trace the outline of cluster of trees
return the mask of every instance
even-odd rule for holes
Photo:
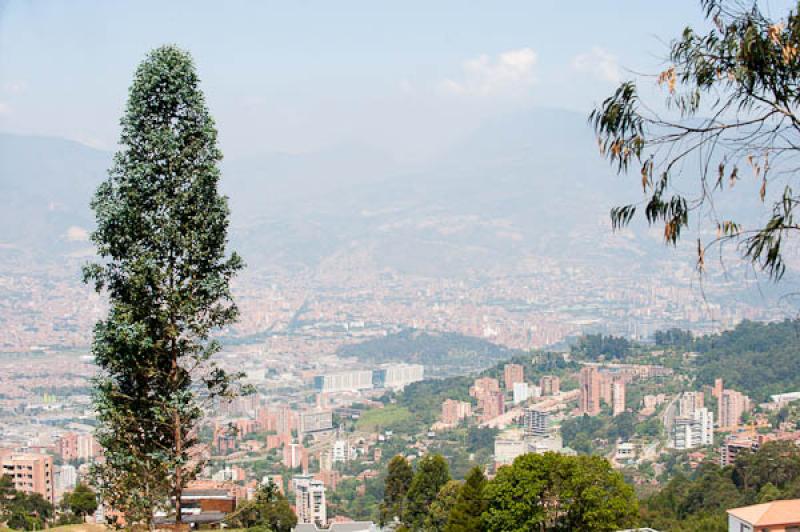
[[[771,442],[764,445],[758,452],[740,454],[733,465],[723,468],[711,462],[704,463],[690,476],[679,473],[658,493],[642,502],[641,519],[644,525],[660,530],[669,530],[723,532],[727,530],[726,509],[780,499],[800,498],[800,449],[792,442]]]
[[[427,455],[420,459],[414,471],[404,456],[396,456],[389,463],[381,512],[381,523],[396,523],[398,530],[436,532],[477,532],[493,530],[516,532],[535,530],[567,531],[576,530],[612,531],[636,525],[638,503],[632,489],[604,458],[584,456],[574,457],[553,453],[541,454],[528,454],[518,457],[511,466],[501,467],[493,480],[487,480],[480,468],[472,468],[463,482],[451,480],[446,460],[438,455]]]
[[[450,332],[429,332],[412,329],[407,329],[397,333],[356,344],[341,346],[336,354],[346,357],[356,357],[373,362],[391,362],[399,359],[437,368],[441,375],[458,374],[485,368],[501,360],[507,360],[516,355],[522,355],[521,351],[498,345],[483,339]]]
[[[473,398],[469,397],[469,387],[472,382],[472,378],[464,376],[441,379],[428,379],[410,384],[401,392],[395,395],[389,394],[385,397],[387,401],[395,400],[397,405],[408,410],[418,422],[413,428],[418,432],[436,421],[441,411],[441,405],[444,400],[449,399],[471,402]]]
[[[629,440],[634,436],[659,437],[663,431],[663,426],[657,418],[653,418],[639,422],[635,414],[630,412],[625,412],[617,416],[611,416],[603,414],[596,416],[585,415],[564,420],[561,426],[561,434],[565,445],[583,454],[591,454],[597,447],[595,442],[599,440],[610,442],[614,442],[618,440]]]
[[[29,494],[15,489],[11,478],[7,475],[0,475],[0,523],[5,522],[9,528],[21,530],[30,530],[43,529],[54,517],[54,508],[52,504],[37,493]]]
[[[84,484],[80,484],[71,492],[65,492],[58,510],[47,500],[37,493],[28,493],[16,490],[12,480],[8,475],[0,475],[0,524],[5,522],[6,526],[12,529],[25,530],[43,529],[52,524],[60,525],[84,522],[87,515],[91,514],[98,508],[97,495],[91,488]]]
[[[297,523],[297,518],[287,499],[274,483],[269,483],[260,487],[254,499],[243,504],[225,519],[230,526],[261,532],[290,532]]]
[[[575,356],[583,359],[594,360],[601,359],[605,360],[614,359],[621,359],[625,357],[633,345],[630,341],[623,337],[619,337],[611,335],[607,336],[600,334],[590,334],[579,337],[577,344],[572,347],[572,352]]]
[[[683,348],[687,350],[694,350],[694,337],[693,332],[676,328],[672,328],[664,331],[659,330],[654,333],[654,340],[657,347],[670,347]]]
[[[800,320],[786,320],[781,322],[765,323],[743,321],[733,330],[724,332],[718,335],[706,336],[697,339],[695,349],[700,355],[696,361],[698,368],[698,383],[712,385],[715,378],[720,377],[724,380],[726,386],[742,391],[758,401],[767,400],[769,395],[790,391],[800,390],[800,366],[796,362],[796,355],[800,346]]]

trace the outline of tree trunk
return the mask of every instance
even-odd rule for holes
[[[176,404],[173,421],[174,425],[175,453],[177,460],[175,471],[175,523],[179,525],[182,521],[182,502],[181,500],[183,488],[182,467],[181,463],[182,453],[182,431],[179,405]],[[177,351],[174,337],[171,341],[172,345],[172,377],[174,386],[173,393],[177,393],[179,384],[179,368]]]

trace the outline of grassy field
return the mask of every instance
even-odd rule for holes
[[[361,415],[356,424],[356,428],[363,431],[370,432],[380,429],[391,429],[393,425],[407,421],[413,417],[411,412],[407,408],[394,405],[390,405],[385,407],[368,411]]]

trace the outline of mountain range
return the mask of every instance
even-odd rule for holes
[[[229,195],[232,212],[231,241],[252,268],[322,268],[328,260],[349,256],[380,270],[385,268],[416,275],[453,275],[502,267],[511,269],[518,260],[545,257],[575,261],[609,260],[623,267],[642,267],[642,261],[661,261],[670,252],[661,244],[659,232],[639,222],[632,230],[613,235],[607,215],[612,206],[640,199],[635,177],[616,176],[599,154],[585,116],[567,111],[539,109],[491,120],[437,157],[411,164],[400,163],[371,147],[346,145],[308,154],[283,154],[268,150],[256,156],[222,162],[222,191]],[[5,208],[0,209],[0,257],[49,262],[92,253],[86,237],[92,226],[91,197],[111,163],[112,154],[60,138],[5,135],[0,135],[0,190]]]

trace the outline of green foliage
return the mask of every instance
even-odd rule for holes
[[[442,486],[433,502],[430,506],[428,514],[425,518],[422,530],[426,532],[441,532],[446,527],[451,509],[456,502],[461,486],[459,481],[451,480]]]
[[[297,523],[297,518],[288,501],[274,484],[270,483],[260,487],[254,500],[247,502],[227,517],[226,522],[234,526],[242,527],[250,529],[267,530],[271,532],[290,532]]]
[[[13,529],[28,530],[43,529],[52,520],[54,513],[53,505],[37,493],[28,494],[14,489],[12,479],[6,475],[0,475],[0,522],[6,521],[7,526]]]
[[[82,483],[77,485],[74,491],[64,493],[62,499],[62,506],[74,515],[84,517],[95,512],[98,506],[96,493],[88,486]]]
[[[747,321],[741,322],[734,330],[699,338],[695,350],[701,354],[697,360],[697,379],[699,384],[713,384],[715,378],[722,378],[726,386],[744,392],[757,401],[767,400],[771,394],[800,390],[800,366],[797,362],[797,352],[800,347],[800,320],[786,320],[781,322],[763,323]]]
[[[675,245],[694,211],[700,220],[712,219],[719,239],[740,239],[743,256],[778,280],[784,273],[783,249],[797,228],[793,213],[799,197],[793,192],[794,174],[786,181],[775,160],[791,161],[797,156],[800,67],[800,18],[795,10],[778,19],[764,13],[760,2],[742,3],[731,0],[701,0],[710,29],[698,32],[688,26],[671,44],[667,68],[658,76],[673,116],[663,117],[651,112],[651,107],[641,102],[634,82],[626,81],[592,113],[590,118],[604,155],[621,174],[634,169],[646,203],[644,213],[648,223],[663,225],[665,242]],[[736,219],[742,212],[724,212],[716,201],[741,178],[739,170],[747,170],[761,186],[757,198],[772,205],[771,216],[746,233]],[[631,204],[611,209],[612,223],[615,228],[627,225],[637,214],[637,205]],[[703,269],[705,245],[697,240],[698,266]],[[768,189],[780,179],[781,190],[768,198]],[[695,173],[694,187],[686,183],[686,170]],[[680,175],[684,179],[676,186],[675,179]]]
[[[390,460],[387,467],[388,472],[385,480],[383,502],[381,506],[380,521],[382,525],[392,521],[396,517],[401,518],[405,512],[405,502],[407,493],[412,481],[413,475],[412,469],[405,457],[397,455]]]
[[[378,432],[386,430],[390,430],[405,433],[409,432],[410,424],[409,422],[416,419],[407,408],[395,405],[388,405],[387,407],[368,410],[361,415],[355,425],[358,430],[370,432]]]
[[[621,359],[625,357],[632,346],[631,342],[622,337],[608,336],[600,334],[588,334],[580,337],[577,344],[572,347],[572,353],[582,359],[593,360],[602,359],[606,360],[613,359]]]
[[[488,503],[484,495],[487,479],[480,468],[474,467],[468,474],[457,495],[455,502],[452,506],[443,532],[479,532],[484,530],[482,514],[486,511]]]
[[[466,442],[468,451],[474,453],[478,452],[481,450],[494,448],[494,441],[499,431],[498,429],[489,427],[482,427],[474,426],[468,428]]]
[[[509,359],[522,352],[489,342],[483,339],[450,332],[429,332],[412,329],[407,329],[397,333],[373,339],[357,344],[345,345],[339,348],[337,355],[345,357],[355,357],[372,362],[391,362],[399,359],[411,363],[423,364],[427,368],[435,368],[443,374],[463,373],[484,368],[499,361]]]
[[[636,415],[631,412],[624,412],[614,417],[604,414],[593,416],[586,415],[565,419],[560,426],[564,445],[584,454],[590,454],[597,449],[595,442],[600,440],[612,443],[621,440],[626,441],[637,435],[659,436],[662,431],[662,425],[658,419],[652,419],[637,423]]]
[[[800,449],[793,442],[767,442],[757,453],[740,453],[733,466],[722,468],[713,463],[702,464],[691,478],[679,473],[675,475],[661,491],[644,501],[641,517],[647,526],[665,530],[692,530],[683,526],[684,522],[706,523],[709,530],[726,530],[725,509],[779,499],[797,497],[800,484]]]
[[[102,499],[116,509],[124,512],[129,523],[150,522],[154,509],[174,495],[178,507],[181,491],[197,470],[191,467],[187,451],[197,442],[193,430],[204,411],[196,392],[201,387],[204,399],[232,395],[234,378],[217,366],[212,358],[221,348],[209,333],[235,321],[237,314],[228,283],[243,264],[237,255],[225,256],[229,212],[226,198],[217,193],[221,153],[216,146],[216,129],[207,109],[191,56],[171,45],[153,50],[137,69],[121,125],[120,151],[116,155],[107,180],[100,185],[92,203],[98,225],[91,238],[102,261],[84,268],[84,279],[110,298],[109,316],[96,325],[92,352],[101,371],[95,383],[94,403],[99,424],[96,435],[104,450],[105,462],[95,469]]]
[[[446,399],[452,399],[464,401],[471,401],[468,390],[473,378],[460,376],[443,379],[429,379],[410,384],[396,397],[397,405],[404,408],[414,416],[418,423],[410,428],[415,428],[417,432],[429,426],[437,420],[441,410],[441,404]]]
[[[685,350],[692,350],[694,347],[694,336],[692,332],[675,328],[664,331],[656,331],[654,335],[654,340],[657,346],[662,347],[668,347],[681,348]]]
[[[380,476],[373,478],[363,480],[364,493],[360,494],[358,490],[362,485],[362,481],[356,478],[347,478],[338,483],[336,490],[329,493],[327,498],[329,518],[342,515],[357,520],[367,520],[378,521],[382,520],[381,513],[385,478]]]
[[[632,488],[625,484],[621,475],[613,470],[604,458],[595,456],[572,457],[553,453],[546,453],[542,455],[528,454],[518,457],[511,466],[500,468],[495,478],[487,484],[484,492],[488,501],[488,510],[483,514],[485,529],[518,532],[544,529],[556,531],[589,530],[596,531],[611,531],[630,527],[636,523],[637,502]]]
[[[433,503],[441,489],[450,479],[448,463],[441,455],[428,455],[420,458],[406,496],[406,508],[403,517],[403,522],[413,530],[421,529]]]

